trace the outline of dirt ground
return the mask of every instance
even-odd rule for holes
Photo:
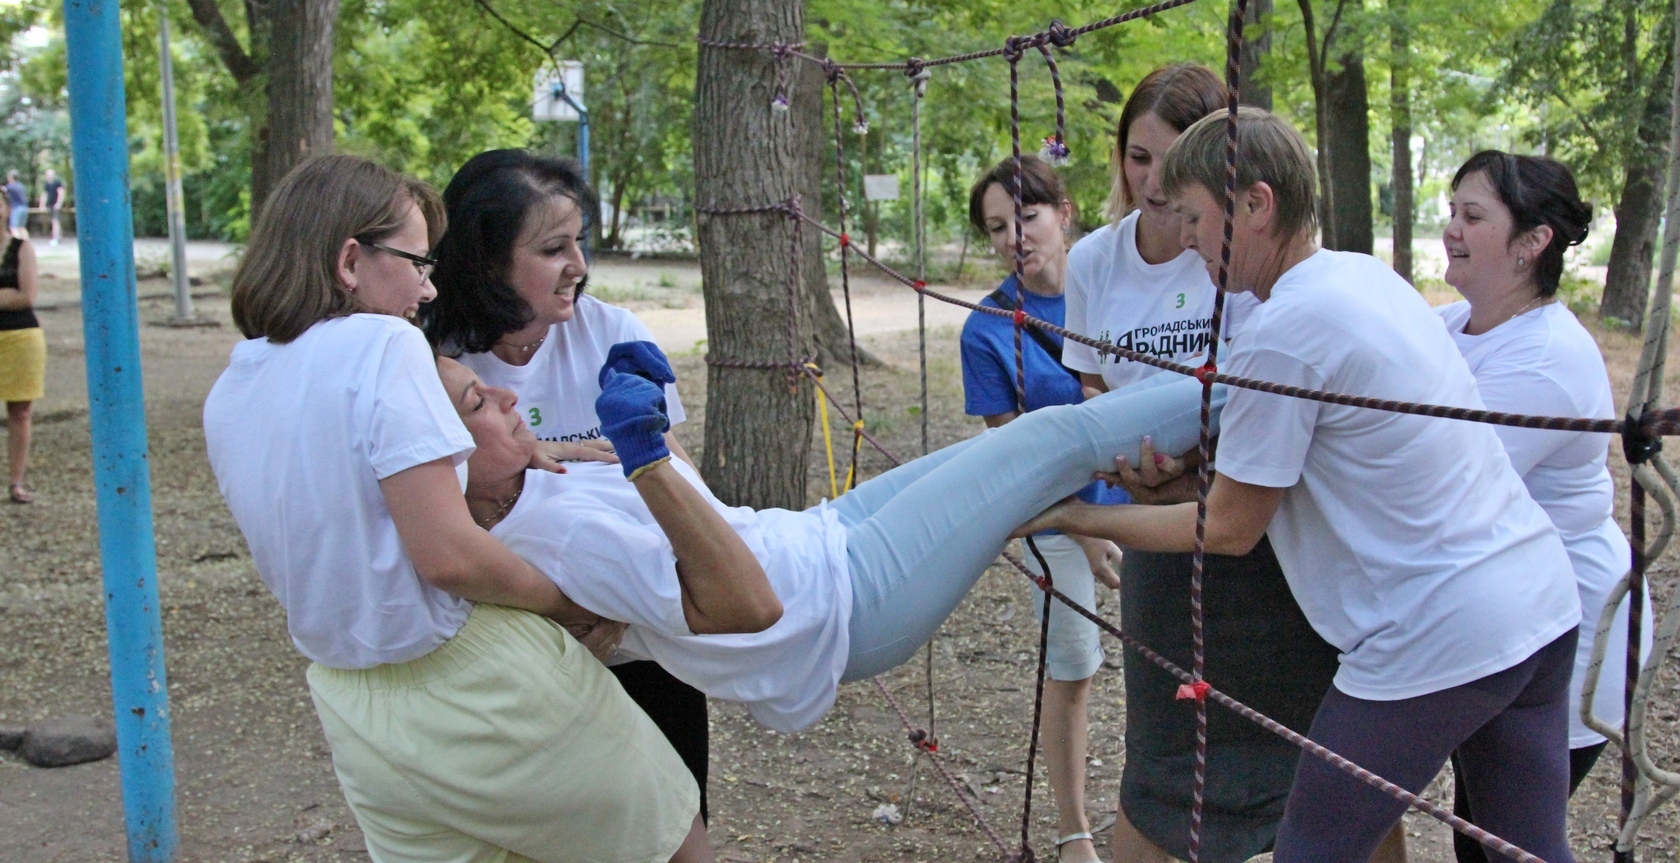
[[[161,326],[172,310],[165,298],[141,302],[152,477],[184,861],[352,861],[366,859],[365,847],[337,788],[302,676],[306,663],[288,643],[282,614],[257,577],[208,469],[200,427],[201,402],[237,338],[222,298],[199,300],[199,311],[223,322],[216,328],[174,329]],[[790,736],[767,732],[732,705],[713,703],[711,836],[722,861],[898,861],[996,859],[989,844],[936,775],[923,766],[911,794],[912,763],[900,724],[872,687],[844,686],[833,713],[811,730]],[[39,502],[0,510],[0,726],[111,710],[88,440],[80,310],[69,302],[42,314],[49,341],[49,396],[40,404],[31,476]],[[995,566],[940,633],[932,652],[941,753],[979,797],[985,817],[1011,842],[1018,833],[1037,632],[1026,584],[1015,573]],[[0,863],[121,860],[125,857],[117,764],[114,760],[58,770],[33,769],[11,755],[0,755]],[[692,349],[699,303],[694,265],[671,262],[602,263],[596,289],[650,319],[672,356],[692,418],[677,433],[696,452],[704,419],[704,365]],[[920,452],[914,332],[872,327],[866,344],[890,365],[863,373],[870,429],[896,454]],[[1109,668],[1097,676],[1092,702],[1088,806],[1106,858],[1125,733],[1122,680]],[[955,324],[960,315],[930,333],[930,443],[935,448],[977,433],[979,422],[962,416]],[[1573,800],[1572,832],[1581,859],[1607,859],[1616,816],[1615,763],[1607,757]],[[1680,842],[1680,810],[1669,808],[1647,823],[1641,854],[1672,859]],[[1677,752],[1674,662],[1659,684],[1654,716],[1661,753]],[[921,660],[888,675],[885,682],[922,724],[928,708]],[[1416,860],[1450,860],[1446,827],[1414,814],[1407,818]],[[1634,337],[1597,331],[1618,392],[1625,392],[1639,346]],[[860,307],[886,321],[904,300],[901,288],[866,280],[856,288]],[[1033,846],[1049,859],[1053,811],[1042,775],[1034,792]],[[1672,552],[1654,567],[1655,598],[1665,602],[1677,580]],[[890,828],[871,817],[880,803],[908,800],[909,818]],[[828,486],[819,457],[811,466],[812,499]],[[864,476],[884,470],[886,459],[865,451]],[[1117,620],[1117,596],[1101,596],[1098,609]],[[164,291],[162,282],[147,282],[142,296]],[[1625,488],[1625,470],[1613,450],[1619,483]]]

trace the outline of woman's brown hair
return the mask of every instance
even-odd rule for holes
[[[1136,202],[1125,177],[1124,160],[1129,141],[1129,132],[1134,122],[1147,114],[1153,114],[1180,134],[1208,114],[1228,107],[1226,87],[1213,72],[1199,64],[1184,62],[1156,68],[1142,79],[1124,105],[1117,125],[1116,144],[1111,154],[1111,192],[1106,205],[1106,214],[1111,221],[1118,221],[1136,207]]]
[[[1069,201],[1064,184],[1056,170],[1050,165],[1034,155],[1024,154],[1021,158],[1021,200],[1023,205],[1043,205],[1058,206]],[[1003,160],[991,168],[972,186],[969,198],[969,221],[974,230],[983,236],[987,234],[985,222],[984,199],[987,189],[996,183],[1013,198],[1015,183],[1015,160],[1011,157]]]
[[[346,154],[315,157],[292,170],[273,188],[254,224],[244,256],[232,281],[232,311],[235,324],[247,338],[265,337],[276,343],[291,342],[320,320],[347,316],[365,310],[356,297],[339,282],[337,275],[338,254],[346,239],[380,243],[400,229],[410,206],[418,207],[427,224],[428,246],[435,244],[444,231],[445,217],[441,199],[434,188],[366,159]]]

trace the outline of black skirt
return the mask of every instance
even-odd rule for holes
[[[1267,539],[1243,557],[1207,555],[1203,594],[1206,680],[1218,689],[1304,735],[1338,667],[1338,652],[1313,631],[1294,599]],[[1120,802],[1125,814],[1139,832],[1175,858],[1187,859],[1195,745],[1194,703],[1175,699],[1179,680],[1128,648],[1124,660],[1127,724]],[[1211,863],[1242,861],[1271,849],[1301,752],[1291,743],[1210,701],[1208,755],[1200,858]],[[1127,551],[1122,568],[1122,628],[1184,669],[1191,668],[1190,555]]]

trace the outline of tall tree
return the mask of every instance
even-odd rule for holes
[[[1240,52],[1241,89],[1240,94],[1240,104],[1261,108],[1269,111],[1273,109],[1273,88],[1262,76],[1260,71],[1266,56],[1270,52],[1272,36],[1266,25],[1266,17],[1272,12],[1272,0],[1250,0],[1246,7],[1244,22],[1244,37]]]
[[[793,112],[773,112],[777,60],[763,51],[702,47],[699,54],[693,132],[696,201],[703,207],[727,208],[782,201],[799,189]],[[792,387],[786,370],[713,364],[709,369],[702,475],[721,499],[735,505],[798,508],[805,506],[805,480],[814,411],[811,388],[802,382]],[[775,363],[787,360],[786,329],[791,312],[795,355],[808,356],[811,349],[809,304],[796,301],[790,311],[789,285],[801,268],[791,261],[793,233],[784,214],[774,212],[743,215],[700,215],[697,233],[706,309],[709,355],[723,362]],[[705,0],[698,29],[704,39],[743,43],[799,42],[804,35],[804,3],[781,0]],[[803,242],[814,245],[820,238],[806,225]]]
[[[1658,70],[1647,82],[1638,62],[1638,22],[1636,12],[1630,7],[1625,14],[1624,54],[1627,68],[1627,86],[1635,93],[1643,92],[1636,123],[1637,133],[1627,150],[1622,191],[1615,206],[1617,230],[1612,242],[1605,289],[1599,309],[1601,317],[1627,322],[1630,327],[1641,328],[1649,297],[1658,229],[1664,204],[1662,194],[1668,158],[1668,133],[1672,109],[1668,89],[1674,62],[1671,43],[1664,39],[1666,58]]]
[[[1321,196],[1320,209],[1324,245],[1328,248],[1369,253],[1373,245],[1373,215],[1370,197],[1369,107],[1361,37],[1353,19],[1363,10],[1363,0],[1335,0],[1327,23],[1320,36],[1314,0],[1298,0],[1303,20],[1315,109]]]
[[[1391,182],[1393,193],[1393,269],[1410,283],[1415,278],[1412,243],[1415,212],[1411,141],[1413,133],[1410,78],[1411,62],[1411,39],[1409,15],[1409,0],[1389,0],[1391,36],[1390,77],[1391,144],[1392,148]]]
[[[258,212],[274,182],[308,156],[331,151],[333,137],[332,100],[334,31],[340,0],[244,0],[247,44],[242,46],[216,0],[188,0],[194,19],[238,86],[249,116],[251,156],[250,198],[252,214]]]

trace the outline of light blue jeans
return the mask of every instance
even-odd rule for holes
[[[863,483],[832,504],[846,528],[853,597],[848,662],[842,680],[852,681],[880,674],[909,660],[947,618],[1001,552],[1011,531],[1032,517],[1090,483],[1093,471],[1112,469],[1115,456],[1124,455],[1136,464],[1143,437],[1152,436],[1155,450],[1178,455],[1195,446],[1199,437],[1201,384],[1191,378],[1165,372],[1081,404],[1033,410],[1003,426],[908,463]],[[1224,387],[1214,387],[1214,427],[1225,400]]]

